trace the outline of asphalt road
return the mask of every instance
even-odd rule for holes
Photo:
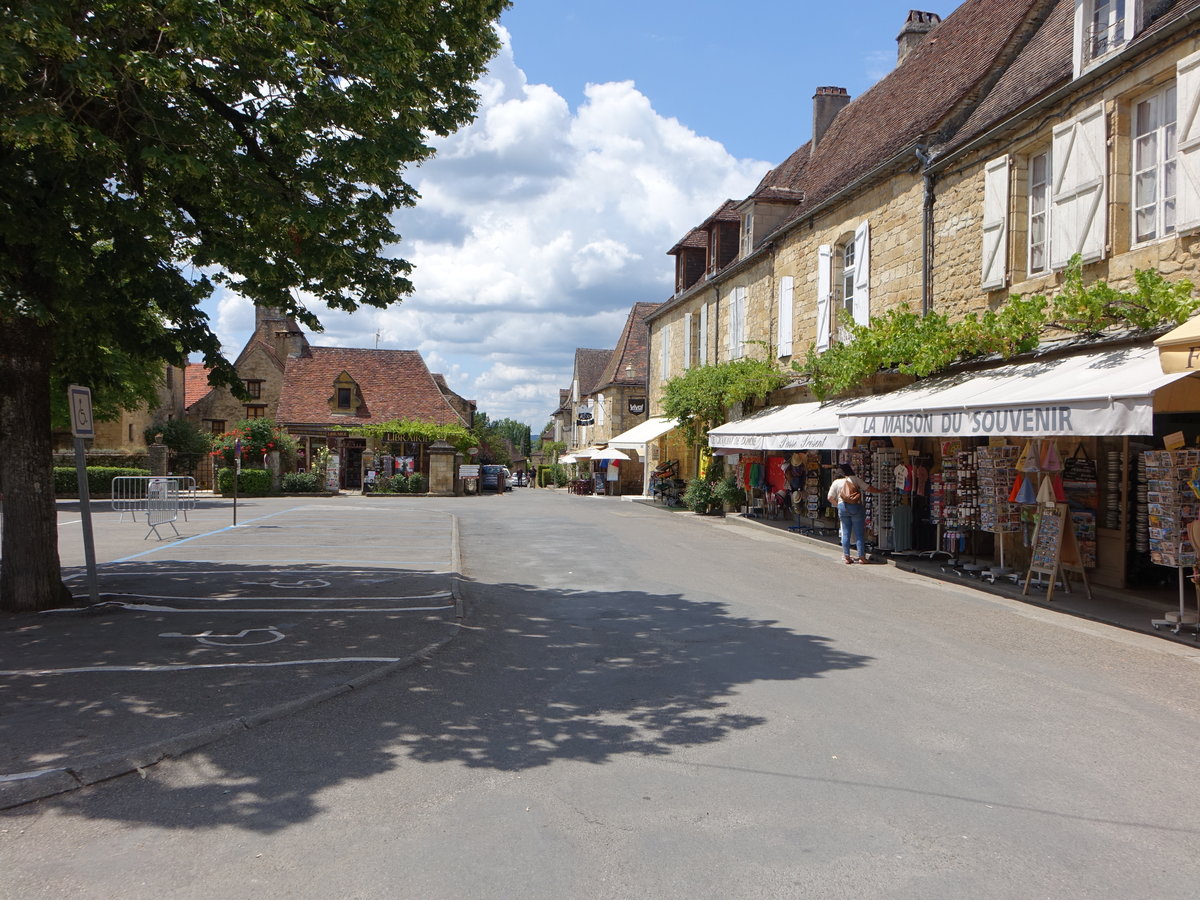
[[[459,516],[467,618],[461,634],[432,660],[363,689],[137,774],[0,814],[0,897],[835,897],[1192,898],[1200,881],[1200,816],[1189,788],[1200,735],[1196,650],[878,567],[844,567],[837,552],[739,525],[602,499],[519,489],[508,496],[425,502]]]

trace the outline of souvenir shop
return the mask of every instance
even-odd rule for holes
[[[867,531],[876,550],[937,560],[966,574],[1022,582],[1048,575],[1051,588],[1060,571],[1093,585],[1172,588],[1197,561],[1188,526],[1200,513],[1200,382],[1190,371],[1163,373],[1155,346],[1144,343],[1044,354],[1027,361],[928,378],[892,392],[834,405],[804,404],[770,410],[712,431],[713,452],[736,453],[739,476],[768,515],[785,506],[798,530],[834,531],[837,512],[829,510],[825,495],[837,464],[847,463],[881,494],[867,494]],[[759,434],[763,421],[778,423],[789,408],[790,431]]]

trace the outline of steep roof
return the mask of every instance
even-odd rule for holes
[[[685,248],[689,248],[708,249],[708,232],[702,229],[697,228],[688,232],[686,236],[678,242],[668,251],[668,255],[675,255]]]
[[[575,359],[575,376],[578,380],[578,386],[581,397],[595,392],[608,362],[614,350],[602,350],[577,348]]]
[[[659,303],[637,302],[631,309],[621,336],[597,384],[597,390],[613,385],[631,385],[646,384],[648,376],[649,330],[646,318],[663,304]]]
[[[1054,90],[1069,83],[1073,78],[1074,0],[1058,0],[1039,28],[966,120],[945,143],[936,148],[938,155],[943,155],[960,147]],[[1167,7],[1162,7],[1155,17],[1130,43],[1131,47],[1145,41],[1200,5],[1200,0],[1178,0]]]
[[[201,363],[189,363],[184,368],[184,409],[189,409],[212,391],[208,381],[209,376],[212,370],[206,367]]]
[[[467,425],[446,399],[419,352],[411,350],[376,350],[333,347],[310,347],[306,356],[287,358],[277,414],[278,422],[288,425],[354,425],[404,419],[442,425]],[[363,403],[355,415],[337,415],[332,412],[329,404],[335,381],[344,371],[357,383]]]
[[[890,73],[839,112],[812,151],[806,165],[797,160],[796,186],[803,189],[807,208],[836,194],[915,143],[933,140],[941,129],[952,127],[958,117],[965,115],[1012,55],[1020,49],[1019,36],[1039,22],[1055,0],[968,0],[942,22]]]

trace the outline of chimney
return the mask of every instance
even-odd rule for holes
[[[937,13],[910,10],[905,24],[897,37],[898,51],[898,64],[904,61],[907,55],[924,41],[931,30],[941,22],[941,18]]]
[[[850,98],[846,89],[842,87],[828,86],[817,87],[813,100],[813,118],[811,148],[815,148],[840,110],[849,104]]]

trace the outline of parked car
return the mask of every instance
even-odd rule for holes
[[[481,466],[480,481],[481,491],[497,491],[498,475],[503,472],[505,479],[506,491],[511,491],[513,487],[513,478],[508,468],[500,465],[489,464]]]

